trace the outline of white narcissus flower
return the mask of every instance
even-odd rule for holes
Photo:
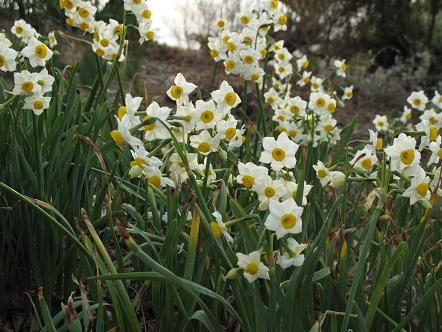
[[[293,181],[284,181],[286,194],[281,199],[286,200],[290,198],[296,199],[298,191],[298,187],[299,187],[298,183],[297,183]],[[312,185],[308,185],[304,180],[303,192],[302,197],[302,201],[301,205],[303,206],[307,205],[307,197],[309,193],[313,187]]]
[[[247,255],[240,253],[236,253],[238,260],[238,265],[244,272],[244,277],[251,283],[259,278],[264,279],[270,279],[269,270],[260,260],[261,253],[259,251],[255,251]]]
[[[261,153],[260,162],[270,164],[271,168],[276,171],[279,171],[285,167],[289,169],[295,167],[296,163],[296,159],[295,155],[299,147],[298,145],[289,139],[286,132],[282,132],[276,140],[272,137],[265,137],[263,140],[263,145],[264,151]]]
[[[117,129],[111,131],[110,135],[116,144],[121,147],[125,143],[129,144],[132,147],[140,146],[143,145],[142,141],[138,138],[132,135],[130,131],[130,116],[124,116],[121,120],[117,117],[115,117],[117,121],[118,127]]]
[[[169,170],[172,178],[178,183],[182,183],[188,180],[188,174],[185,168],[185,165],[178,153],[175,152],[170,156],[169,163],[170,161]],[[192,171],[197,169],[199,165],[198,164],[198,154],[194,153],[187,153],[186,156],[189,168]]]
[[[310,82],[312,73],[308,71],[304,71],[302,74],[302,77],[295,83],[298,85],[302,87],[309,83]]]
[[[130,127],[132,128],[140,124],[141,122],[140,118],[135,114],[138,110],[141,104],[143,98],[141,97],[132,97],[128,92],[125,97],[125,105],[120,106],[117,113],[119,119],[121,120],[123,116],[128,115],[131,121],[130,122]]]
[[[322,79],[318,77],[312,77],[311,82],[311,91],[313,92],[322,91],[323,89],[322,82],[323,84],[323,79]]]
[[[40,92],[43,94],[50,92],[52,92],[52,86],[55,81],[55,78],[51,75],[49,74],[47,69],[43,68],[39,73],[36,73],[37,82],[40,86]]]
[[[323,188],[324,187],[331,181],[331,177],[329,169],[321,162],[323,161],[318,161],[316,165],[313,165],[313,167],[316,172],[316,174]]]
[[[303,55],[301,58],[297,59],[296,64],[297,65],[297,69],[299,72],[308,68],[310,62],[309,61],[306,55]]]
[[[21,52],[25,57],[29,59],[29,62],[32,67],[45,66],[46,62],[52,58],[53,52],[44,44],[32,36],[27,45]]]
[[[442,122],[442,113],[437,113],[434,109],[431,109],[424,111],[422,115],[419,117],[422,123],[423,122],[428,122],[432,125],[434,125],[441,126]]]
[[[284,269],[288,268],[292,266],[298,267],[302,265],[304,261],[304,254],[301,254],[303,250],[307,247],[307,244],[299,244],[294,238],[289,238],[287,241],[287,245],[290,252],[283,250],[283,255],[279,256],[279,257],[276,263]]]
[[[169,132],[163,123],[164,122],[167,126],[167,120],[170,114],[171,110],[167,107],[160,107],[157,102],[152,102],[146,110],[146,114],[143,118],[143,121],[146,121],[152,118],[156,118],[162,121],[162,122],[156,120],[149,124],[143,126],[140,130],[144,130],[144,137],[146,141],[158,139],[166,139],[170,136]]]
[[[442,95],[440,95],[438,91],[435,91],[434,97],[432,99],[432,103],[437,107],[442,110]]]
[[[353,85],[352,85],[348,87],[347,86],[344,90],[344,93],[342,99],[344,100],[348,100],[352,99],[353,95]]]
[[[159,167],[162,165],[162,161],[158,158],[153,156],[149,158],[149,154],[144,147],[145,146],[134,146],[131,151],[131,154],[133,159],[130,163],[131,168],[128,174],[132,177],[137,177],[141,176],[143,170],[146,166],[155,167]]]
[[[345,78],[346,76],[347,66],[345,58],[344,60],[336,60],[334,61],[334,65],[337,71],[337,75]]]
[[[239,174],[236,178],[236,181],[241,184],[245,187],[249,189],[255,185],[265,180],[265,178],[268,174],[268,169],[263,166],[259,166],[251,162],[244,163],[240,162],[238,164],[238,170]]]
[[[210,224],[212,231],[215,237],[219,238],[223,235],[228,242],[233,242],[233,238],[232,237],[228,232],[227,228],[224,222],[223,222],[221,214],[217,211],[216,211],[212,213],[212,215],[215,219],[215,221],[212,221]]]
[[[307,114],[305,113],[307,106],[307,102],[302,99],[301,97],[297,96],[292,98],[287,98],[287,108],[293,116],[298,117],[303,117]]]
[[[388,130],[389,126],[387,116],[383,115],[380,115],[376,114],[374,121],[373,119],[373,124],[374,124],[377,131],[380,132],[384,132]]]
[[[196,112],[195,107],[191,101],[184,105],[178,105],[176,111],[175,116],[181,118],[176,120],[176,121],[180,123],[182,127],[182,129],[186,134],[189,133],[195,129],[196,124],[198,121],[197,113]]]
[[[439,127],[435,125],[433,125],[428,121],[422,121],[415,126],[416,130],[425,133],[425,135],[421,136],[421,142],[419,147],[419,151],[421,151],[431,143],[429,142],[433,142],[437,139],[439,128]]]
[[[18,52],[13,49],[8,47],[5,45],[0,44],[0,71],[8,72],[12,72],[16,70],[16,60],[18,53]]]
[[[240,97],[236,94],[231,86],[224,80],[221,84],[220,89],[212,92],[211,95],[213,100],[216,102],[218,111],[223,113],[227,113],[233,108],[237,106],[241,101]]]
[[[49,46],[52,48],[58,44],[56,37],[55,32],[51,31],[48,35]]]
[[[439,163],[439,162],[442,158],[442,154],[441,141],[442,140],[441,136],[438,136],[437,139],[429,144],[429,149],[430,149],[432,153],[428,161],[428,166]]]
[[[207,130],[202,130],[198,135],[194,135],[190,136],[190,145],[193,147],[198,150],[198,152],[204,155],[207,155],[218,150],[219,142],[220,144],[220,139],[218,135],[215,135],[213,138],[211,135]]]
[[[373,166],[377,164],[378,163],[378,159],[375,153],[375,151],[371,146],[369,147],[366,146],[364,149],[357,151],[354,157],[350,162],[350,164],[363,169],[365,172],[369,172],[372,170]]]
[[[429,200],[431,196],[430,185],[430,178],[426,175],[425,170],[419,167],[415,175],[411,180],[410,186],[404,191],[403,196],[410,198],[410,205],[414,205],[417,201],[422,199]]]
[[[277,200],[271,200],[269,203],[269,214],[265,222],[265,226],[267,229],[275,232],[277,238],[279,239],[288,234],[299,234],[302,230],[302,221],[301,216],[303,212],[303,207],[299,207],[296,203],[292,197],[282,202],[278,202]]]
[[[168,91],[167,90],[167,95],[178,104],[187,103],[189,94],[193,92],[197,87],[196,85],[192,83],[188,83],[185,78],[181,73],[178,73],[174,81],[174,85],[170,87]]]
[[[38,82],[39,78],[38,73],[31,73],[26,70],[20,72],[14,72],[14,87],[12,93],[16,95],[24,95],[37,94],[41,93],[41,87]]]
[[[314,92],[310,94],[310,97],[308,107],[314,111],[316,113],[320,115],[325,113],[328,111],[327,108],[329,103],[330,97],[328,94],[318,91],[320,92]]]
[[[403,124],[405,124],[410,121],[412,120],[412,111],[409,107],[405,106],[404,106],[402,114],[400,119]]]
[[[259,207],[260,210],[267,210],[269,201],[274,200],[279,200],[286,192],[283,180],[274,180],[268,175],[264,177],[263,176],[263,180],[254,185],[252,189],[258,194],[258,199],[260,203]]]
[[[29,109],[33,111],[35,115],[39,115],[42,114],[45,109],[49,108],[49,104],[51,99],[51,97],[46,97],[41,94],[32,94],[34,95],[27,96],[25,99],[25,103],[23,107],[25,109]]]
[[[216,106],[213,100],[206,101],[198,100],[195,105],[196,116],[198,120],[196,124],[196,130],[211,129],[215,127],[217,123],[225,114],[217,111]]]
[[[405,175],[410,176],[414,176],[420,167],[419,164],[421,158],[421,154],[416,148],[416,138],[410,137],[403,133],[401,133],[398,137],[393,140],[393,145],[386,147],[384,150],[388,157],[391,158],[390,167],[392,171],[397,171]]]
[[[383,139],[379,137],[378,138],[378,133],[374,131],[369,129],[369,133],[371,145],[367,145],[366,148],[368,148],[372,150],[374,154],[377,151],[375,150],[379,151],[383,149]]]
[[[281,101],[279,94],[274,88],[270,88],[264,95],[264,98],[265,102],[271,106],[278,105]]]
[[[168,178],[163,176],[160,169],[157,167],[152,167],[148,166],[143,168],[143,174],[149,184],[155,187],[164,187],[168,186],[174,188],[175,188],[175,184],[172,180]]]
[[[416,91],[412,92],[410,96],[407,98],[407,102],[414,108],[420,111],[424,111],[428,102],[428,99],[425,94],[423,90],[419,90],[421,91]]]

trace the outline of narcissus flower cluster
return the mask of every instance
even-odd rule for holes
[[[13,72],[14,82],[12,94],[23,97],[23,108],[29,110],[33,111],[35,115],[41,115],[45,109],[49,108],[51,98],[52,86],[55,80],[46,67],[48,63],[53,57],[53,52],[48,45],[50,38],[46,38],[37,33],[34,28],[23,20],[15,21],[10,33],[15,35],[20,41],[21,51],[16,51],[12,46],[12,42],[8,39],[4,33],[0,33],[0,71],[9,72]],[[54,40],[56,37],[52,34]]]

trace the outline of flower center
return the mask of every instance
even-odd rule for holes
[[[255,82],[259,80],[260,76],[258,74],[254,73],[251,75],[251,80]]]
[[[329,113],[333,113],[334,112],[336,108],[336,104],[332,103],[330,103],[327,107],[327,109]]]
[[[327,124],[324,126],[324,130],[328,133],[332,131],[333,130],[333,126],[331,124]]]
[[[266,187],[264,191],[265,196],[268,198],[269,198],[273,197],[276,193],[275,189],[271,187]]]
[[[272,156],[276,161],[280,161],[284,160],[286,155],[284,150],[280,148],[274,148],[272,152]]]
[[[378,151],[382,149],[383,147],[383,139],[381,138],[377,138],[376,143],[376,147],[375,147]]]
[[[201,113],[200,117],[201,121],[202,121],[207,124],[208,123],[212,122],[214,118],[214,116],[213,112],[208,110]]]
[[[4,63],[5,65],[6,60],[4,56],[0,54],[0,68],[3,67]]]
[[[120,106],[118,110],[118,117],[121,121],[124,116],[125,115],[127,114],[127,108],[124,106]]]
[[[142,12],[142,16],[146,19],[150,19],[151,15],[151,11],[147,9]]]
[[[285,15],[283,15],[279,17],[278,20],[278,24],[281,25],[285,25],[287,22],[287,16]]]
[[[246,272],[252,275],[256,275],[258,271],[258,266],[256,262],[250,262],[246,267],[244,270]]]
[[[105,53],[105,51],[103,49],[99,48],[98,48],[95,53],[97,53],[95,54],[99,57],[103,57]]]
[[[171,89],[171,94],[174,99],[178,99],[182,97],[183,95],[183,88],[181,86],[173,85]]]
[[[151,40],[154,38],[154,31],[150,31],[146,32],[146,39]]]
[[[141,168],[146,165],[147,165],[144,159],[140,158],[141,157],[137,157],[132,161],[130,162],[130,166],[133,167],[137,166]]]
[[[282,226],[286,229],[290,229],[294,227],[296,223],[297,219],[295,215],[289,213],[282,215],[282,216],[280,220]]]
[[[210,56],[213,58],[215,58],[219,56],[219,51],[218,51],[214,49],[210,51]]]
[[[210,147],[209,143],[205,142],[201,142],[198,146],[198,150],[202,153],[208,153],[210,151]]]
[[[240,20],[241,24],[246,25],[248,24],[250,20],[249,19],[247,16],[241,16]]]
[[[236,128],[228,128],[226,131],[225,136],[226,134],[226,139],[229,141],[233,139],[235,137],[236,133]]]
[[[417,98],[413,100],[413,104],[414,106],[418,106],[421,105],[421,100]]]
[[[371,158],[366,158],[362,160],[361,165],[365,170],[367,170],[371,169],[372,165],[372,163]]]
[[[294,105],[292,106],[291,106],[290,110],[292,114],[297,115],[298,115],[300,110],[298,106]]]
[[[383,121],[379,121],[378,124],[379,127],[384,127],[385,123]]]
[[[226,94],[224,100],[227,105],[231,107],[235,104],[237,98],[235,93],[234,92],[230,92]]]
[[[415,154],[414,150],[410,149],[406,149],[408,150],[403,150],[400,155],[400,158],[402,162],[406,165],[410,165],[413,162]]]
[[[254,62],[254,58],[252,56],[248,55],[244,57],[244,62],[249,65],[250,65]]]
[[[345,63],[344,62],[341,66],[342,71],[344,71],[344,73],[347,69],[347,64]]]
[[[319,107],[323,107],[325,105],[325,101],[324,98],[318,98],[316,102],[316,106]]]
[[[441,147],[438,151],[438,155],[439,159],[442,159],[442,149]]]
[[[79,27],[80,27],[80,29],[85,31],[85,30],[89,29],[89,25],[86,23],[81,23]]]
[[[161,180],[159,176],[155,175],[148,177],[148,183],[156,187],[159,187],[161,183]]]
[[[42,101],[38,100],[36,101],[35,101],[33,105],[34,107],[34,109],[39,110],[43,109],[44,106]]]
[[[44,59],[46,57],[47,53],[47,49],[45,45],[41,44],[35,48],[35,52],[36,56],[42,59]]]
[[[89,12],[88,10],[84,8],[80,8],[78,12],[80,17],[84,18],[84,19],[88,17],[89,16]]]
[[[293,138],[294,137],[298,136],[297,135],[297,131],[295,129],[291,129],[290,131],[289,129],[288,135]]]
[[[26,92],[26,93],[30,93],[33,89],[34,85],[31,81],[27,81],[22,84],[22,90]]]
[[[215,236],[216,237],[220,237],[222,234],[222,230],[218,223],[216,222],[211,222],[210,224],[212,231]]]
[[[254,185],[255,181],[253,177],[249,175],[245,175],[244,177],[243,175],[242,181],[243,185],[247,188],[251,188]]]
[[[321,169],[317,171],[317,176],[322,179],[323,178],[325,178],[327,174],[326,170],[322,169]]]
[[[227,70],[232,71],[235,67],[235,61],[231,60],[229,60],[225,62],[225,66]]]
[[[309,61],[307,60],[305,60],[302,65],[303,70],[304,69],[307,69],[309,65]]]
[[[429,122],[432,124],[434,124],[438,122],[437,118],[433,116],[432,115],[429,119]]]
[[[143,127],[145,131],[149,131],[153,130],[155,126],[155,122],[153,122],[153,123],[145,125]],[[144,115],[143,121],[146,121],[153,117],[147,115],[145,117]]]
[[[108,47],[109,43],[109,40],[104,38],[105,39],[101,39],[100,42],[100,44],[104,47]]]
[[[438,128],[435,126],[431,126],[430,129],[430,140],[432,141],[436,141],[438,133]]]
[[[422,197],[424,197],[426,195],[429,188],[429,185],[426,183],[420,183],[416,188],[416,192]]]
[[[23,33],[24,29],[20,26],[17,26],[15,30],[17,34],[19,34]]]
[[[411,120],[412,118],[412,116],[411,111],[409,114],[408,112],[405,116],[406,120]],[[431,123],[431,120],[430,121]]]
[[[122,146],[124,142],[122,134],[117,130],[112,130],[110,134],[115,143],[119,146]]]

